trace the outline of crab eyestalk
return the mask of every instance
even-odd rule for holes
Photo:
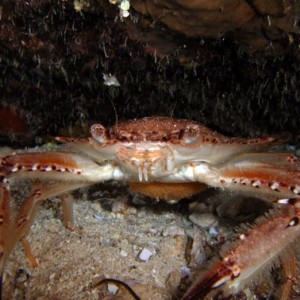
[[[101,144],[105,144],[107,142],[106,129],[105,127],[100,124],[93,124],[90,129],[90,132],[92,136],[97,142]]]
[[[193,145],[198,143],[196,142],[199,142],[200,135],[199,134],[199,130],[198,126],[192,125],[185,128],[187,129],[183,131],[183,135],[182,138],[185,144],[188,145]]]

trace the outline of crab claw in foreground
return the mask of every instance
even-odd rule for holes
[[[211,267],[209,271],[201,275],[181,299],[184,300],[200,299],[208,294],[211,296],[219,293],[227,297],[235,294],[246,286],[256,282],[262,278],[261,272],[270,270],[273,265],[280,260],[284,263],[287,258],[287,253],[290,254],[288,250],[291,244],[299,237],[300,231],[299,216],[300,218],[300,211],[296,211],[298,212],[292,217],[270,214],[266,217],[262,217],[247,233],[240,234],[234,246],[223,250],[222,254],[223,260],[214,263]],[[279,298],[287,300],[286,295]],[[289,292],[285,290],[285,294]]]

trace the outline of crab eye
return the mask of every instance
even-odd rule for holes
[[[183,139],[186,145],[187,144],[191,144],[197,141],[199,136],[199,128],[196,126],[189,126],[191,127],[187,127],[183,135]]]
[[[93,124],[90,129],[90,132],[93,138],[98,142],[102,144],[106,142],[107,138],[106,137],[106,131],[105,127],[100,124]]]

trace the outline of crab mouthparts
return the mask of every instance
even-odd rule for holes
[[[126,168],[126,169],[130,170],[133,176],[138,178],[139,182],[148,182],[152,178],[161,176],[172,172],[174,168],[174,164],[173,155],[170,155],[169,150],[163,147],[140,147],[136,146],[134,147],[127,147],[121,148],[118,152],[118,157],[121,162]]]

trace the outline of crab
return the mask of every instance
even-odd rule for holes
[[[0,181],[2,188],[0,215],[0,271],[2,275],[8,257],[14,246],[20,240],[33,266],[37,266],[37,262],[31,251],[27,238],[39,204],[48,197],[66,193],[75,189],[110,180],[123,181],[127,182],[133,191],[155,198],[176,201],[199,193],[208,186],[231,191],[243,193],[270,201],[277,205],[289,204],[291,208],[288,214],[270,214],[261,220],[247,232],[239,236],[233,246],[224,251],[222,260],[213,264],[209,270],[198,278],[182,299],[197,299],[203,296],[218,293],[228,296],[236,293],[254,278],[259,272],[278,258],[282,261],[284,266],[293,263],[292,257],[288,260],[282,256],[282,252],[298,237],[300,229],[298,225],[300,214],[299,206],[300,196],[300,165],[296,156],[290,153],[267,152],[266,150],[287,140],[289,136],[285,135],[251,139],[243,138],[227,137],[209,129],[197,122],[165,117],[149,117],[119,123],[109,129],[99,124],[93,124],[90,129],[91,137],[79,138],[57,137],[57,141],[63,143],[59,150],[35,152],[21,151],[0,158]],[[10,185],[14,180],[26,178],[42,180],[44,184],[36,188],[23,204],[18,214],[13,219],[10,204]],[[63,198],[64,203],[63,207],[66,226],[74,228],[71,203],[67,198]],[[287,277],[291,278],[295,276],[295,271],[285,266]],[[286,284],[283,298],[290,293],[291,284]]]

